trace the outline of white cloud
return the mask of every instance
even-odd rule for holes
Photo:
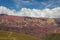
[[[8,8],[1,6],[0,7],[0,14],[4,13],[9,15],[22,16],[32,17],[36,17],[40,18],[41,17],[54,18],[60,18],[60,7],[55,8],[51,9],[46,8],[46,9],[41,10],[39,9],[35,9],[23,8],[19,11],[18,12],[15,10],[11,10]]]
[[[1,6],[0,7],[0,15],[2,13],[10,15],[14,15],[15,11],[16,10],[11,10],[5,7]]]
[[[15,4],[14,4],[17,9],[21,8],[21,6],[22,8],[25,3],[26,5],[29,4],[27,5],[33,4],[28,0],[23,1],[25,0],[13,0]]]
[[[44,5],[44,8],[52,8],[60,6],[59,3],[60,5],[60,0],[49,0],[45,2],[41,2],[42,5]]]

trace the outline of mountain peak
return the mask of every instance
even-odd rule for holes
[[[2,14],[4,13],[0,14],[0,16],[7,16],[7,14]]]

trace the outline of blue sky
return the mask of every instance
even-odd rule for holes
[[[4,6],[11,9],[15,9],[18,10],[22,8],[29,8],[33,9],[33,8],[37,9],[41,9],[48,8],[60,7],[60,0],[0,0],[0,6]]]
[[[60,7],[60,0],[0,0],[0,6],[4,6],[11,9],[15,9],[18,10],[22,8],[28,8],[33,9],[33,8],[37,9],[41,9],[48,8]]]
[[[3,13],[10,15],[23,16],[36,17],[42,17],[55,18],[60,18],[60,0],[0,0],[0,14]]]

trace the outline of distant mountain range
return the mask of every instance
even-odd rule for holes
[[[30,17],[26,17],[22,16],[24,17],[20,16],[15,16],[4,14],[0,14],[0,30],[12,31],[22,33],[31,35],[37,37],[42,38],[49,34],[54,33],[60,33],[60,26],[57,25],[60,25],[60,18],[40,18]]]
[[[9,14],[0,14],[0,16],[7,16]]]

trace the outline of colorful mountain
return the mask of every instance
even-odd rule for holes
[[[55,18],[38,18],[30,17],[26,17],[22,16],[24,17],[20,16],[15,16],[11,15],[1,14],[0,19],[0,30],[12,31],[15,32],[22,33],[30,35],[41,38],[47,37],[45,36],[52,33],[56,33],[60,32],[56,29],[60,28],[56,26],[58,26],[56,19],[55,21]],[[58,31],[58,32],[57,32],[57,31]]]

